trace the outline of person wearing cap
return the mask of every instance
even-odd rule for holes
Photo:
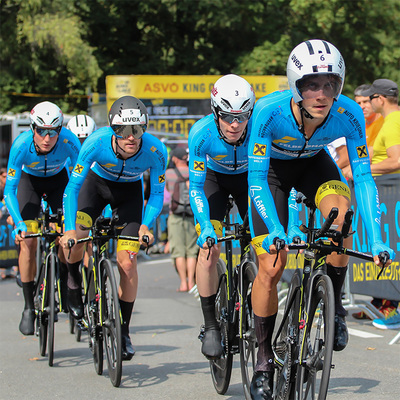
[[[119,224],[124,225],[120,235],[138,237],[140,241],[117,241],[117,263],[120,275],[119,298],[122,320],[122,360],[130,360],[135,353],[129,335],[129,326],[138,285],[137,264],[137,254],[143,241],[143,236],[147,235],[152,243],[154,238],[149,229],[161,211],[163,206],[167,152],[160,140],[146,132],[148,121],[147,109],[139,99],[131,96],[124,96],[115,101],[111,107],[108,117],[110,126],[103,127],[94,132],[85,140],[65,191],[63,204],[65,221],[65,232],[60,242],[68,263],[68,284],[70,313],[77,319],[81,319],[83,315],[83,308],[81,292],[81,277],[79,271],[79,266],[83,256],[84,244],[78,244],[69,249],[68,243],[69,239],[77,240],[88,236],[89,231],[81,229],[81,225],[91,227],[106,205],[110,204],[112,209],[119,217]],[[150,196],[145,208],[143,201],[143,172],[150,170]]]
[[[198,253],[197,238],[193,215],[190,205],[179,207],[174,198],[174,190],[176,181],[189,178],[188,157],[188,149],[185,147],[177,147],[170,152],[171,160],[174,166],[173,168],[168,168],[166,172],[166,185],[171,197],[170,212],[168,218],[168,239],[171,257],[173,259],[175,267],[180,279],[180,285],[177,291],[182,292],[191,291],[195,285],[195,276],[196,262]]]
[[[376,79],[369,89],[362,93],[370,98],[371,105],[374,112],[379,113],[383,116],[384,122],[376,138],[372,148],[371,161],[371,171],[373,175],[391,174],[400,173],[400,108],[398,104],[398,87],[396,83],[388,79]]]

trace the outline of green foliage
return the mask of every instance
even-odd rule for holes
[[[0,112],[30,110],[38,101],[47,100],[54,101],[66,111],[72,112],[85,111],[87,107],[86,93],[90,90],[105,92],[105,77],[110,74],[225,74],[231,72],[241,74],[285,74],[287,58],[292,48],[306,39],[317,38],[325,39],[336,45],[342,53],[348,68],[344,93],[351,95],[354,88],[360,84],[384,77],[400,83],[400,1],[393,0],[145,0],[0,0],[0,59],[2,68],[0,76]],[[11,96],[11,92],[44,94],[48,97]]]

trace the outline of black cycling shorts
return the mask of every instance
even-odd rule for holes
[[[268,174],[268,183],[281,224],[286,228],[288,221],[288,200],[290,192],[293,186],[299,192],[303,193],[308,199],[314,201],[317,190],[322,184],[331,180],[336,180],[343,181],[344,179],[338,167],[331,157],[325,150],[322,150],[315,155],[309,158],[290,160],[271,159]],[[255,236],[263,235],[269,232],[265,224],[260,218],[252,221]],[[251,216],[259,215],[252,201],[251,206]]]
[[[78,201],[78,210],[87,214],[92,218],[92,223],[94,223],[97,217],[101,215],[103,209],[110,204],[113,211],[113,215],[117,214],[119,218],[118,225],[128,224],[121,231],[121,235],[132,236],[138,236],[139,229],[142,221],[143,207],[143,186],[141,180],[133,182],[118,182],[110,181],[99,176],[90,170],[80,190]]]
[[[20,212],[23,220],[33,220],[39,217],[41,206],[41,198],[45,193],[47,196],[47,203],[50,205],[52,213],[56,213],[58,209],[62,209],[63,194],[69,178],[65,167],[62,171],[55,175],[48,177],[39,177],[28,174],[22,171],[20,181],[18,185],[17,196]]]

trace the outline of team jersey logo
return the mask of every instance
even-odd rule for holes
[[[30,168],[34,168],[35,166],[39,164],[39,162],[33,162],[33,163],[29,165],[25,165]]]
[[[262,145],[262,144],[255,143],[253,150],[253,155],[264,156],[266,155],[266,145]]]
[[[79,164],[78,163],[74,169],[74,173],[75,172],[79,174],[81,174],[84,168],[84,167]]]
[[[194,164],[194,170],[197,171],[204,171],[205,169],[205,167],[204,162],[199,162],[195,161]]]
[[[116,166],[116,164],[108,163],[100,166],[103,166],[101,167],[107,168],[111,168]]]
[[[159,177],[159,183],[161,183],[165,182],[165,174],[161,175]]]
[[[68,143],[68,139],[65,138],[63,141],[64,143]]]
[[[284,137],[283,138],[274,140],[273,143],[290,143],[288,142],[292,141],[297,139],[289,136],[286,136]]]
[[[219,161],[224,158],[228,156],[226,155],[218,155],[214,157],[212,157],[213,160],[218,161]]]
[[[8,173],[8,174],[10,177],[14,177],[16,172],[17,171],[11,168],[9,168]]]
[[[367,152],[366,147],[365,145],[361,146],[358,146],[357,149],[358,157],[360,158],[364,158],[368,156]]]
[[[343,107],[339,107],[337,111],[338,113],[343,114],[345,110]]]
[[[149,149],[153,152],[156,152],[157,148],[154,146],[153,146]]]

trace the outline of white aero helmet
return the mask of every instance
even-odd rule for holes
[[[94,120],[90,116],[81,114],[82,115],[77,115],[70,119],[67,125],[67,129],[74,133],[79,139],[83,139],[88,137],[96,129],[96,125]]]
[[[142,101],[132,96],[123,96],[115,101],[111,106],[108,117],[110,126],[113,130],[116,137],[127,138],[132,135],[135,139],[139,139],[144,133],[146,131],[149,119],[147,110]]]
[[[61,110],[58,106],[50,102],[46,101],[37,104],[31,111],[30,116],[31,123],[31,127],[32,131],[37,127],[41,128],[54,129],[61,130],[63,121],[63,114]]]
[[[234,74],[230,74],[222,77],[217,80],[211,92],[211,107],[216,121],[218,121],[219,113],[221,112],[227,114],[246,114],[246,120],[250,118],[255,102],[255,94],[251,85],[243,78]]]
[[[337,48],[329,42],[318,39],[312,39],[299,44],[292,50],[287,63],[287,77],[294,101],[298,103],[302,101],[301,88],[302,79],[314,75],[324,74],[335,76],[336,83],[333,97],[337,100],[343,88],[345,75],[345,64],[343,58]]]

